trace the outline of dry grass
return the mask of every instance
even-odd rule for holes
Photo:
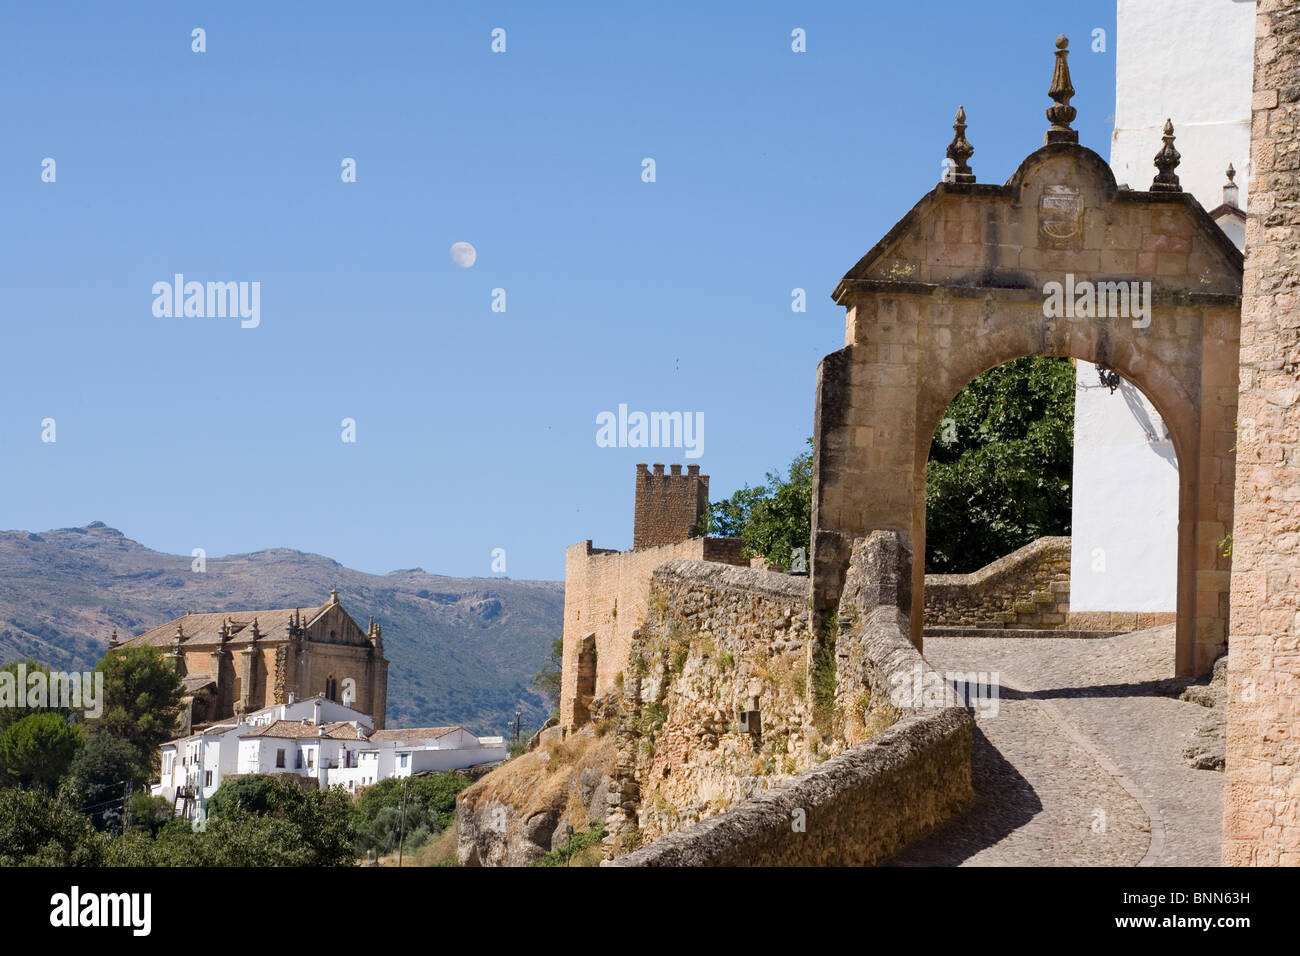
[[[560,809],[562,819],[581,829],[588,825],[588,810],[582,803],[579,779],[583,770],[596,767],[606,776],[612,771],[618,736],[588,725],[560,742],[523,754],[490,773],[462,792],[461,805],[473,809],[489,801],[496,801],[514,808],[518,819],[524,819],[541,810]]]

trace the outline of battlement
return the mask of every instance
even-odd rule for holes
[[[670,464],[670,472],[665,474],[663,463],[654,463],[652,472],[646,463],[638,463],[636,474],[633,549],[637,550],[675,543],[697,536],[696,527],[699,518],[708,508],[708,476],[700,474],[699,465],[688,465],[684,475],[680,464]]]

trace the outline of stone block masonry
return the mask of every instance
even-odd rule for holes
[[[682,474],[680,464],[670,465],[670,474],[665,474],[663,464],[655,464],[653,472],[644,464],[637,464],[633,544],[634,550],[673,544],[696,536],[696,523],[708,506],[708,476],[700,475],[698,465],[688,465],[686,475]]]
[[[1179,456],[1176,671],[1185,677],[1207,672],[1226,645],[1229,557],[1222,547],[1232,516],[1233,427],[1236,420],[1241,254],[1194,198],[1182,192],[1120,188],[1101,156],[1061,136],[1029,155],[1005,183],[942,182],[923,198],[841,280],[832,297],[846,309],[845,347],[825,357],[819,367],[814,428],[811,590],[816,631],[836,611],[853,541],[877,529],[894,529],[916,554],[925,553],[926,464],[933,437],[952,399],[979,373],[1030,354],[1064,356],[1107,365],[1141,390],[1161,414]],[[1071,276],[1079,282],[1151,282],[1151,296],[1143,316],[1061,315],[1045,306],[1045,290]],[[911,635],[921,647],[925,620],[923,565],[914,561]]]
[[[623,681],[618,735],[619,751],[607,828],[610,849],[622,849],[652,840],[721,811],[791,775],[812,768],[818,759],[843,748],[823,748],[807,699],[807,653],[808,617],[806,580],[774,572],[680,559],[659,566],[652,576],[647,621],[633,635],[628,671]]]
[[[1239,412],[1236,439],[1236,476],[1232,547],[1228,723],[1222,860],[1226,865],[1300,866],[1300,620],[1300,349],[1300,96],[1300,3],[1260,0],[1257,7],[1254,93],[1251,140],[1252,159],[1241,326]]]
[[[1073,613],[1070,604],[1071,538],[1063,536],[1041,538],[969,574],[926,574],[924,604],[926,633],[935,628],[1126,632],[1175,622],[1175,612],[1102,611]]]
[[[757,703],[747,720],[762,738],[770,731],[802,746],[788,751],[794,775],[780,774],[732,805],[613,860],[615,866],[871,865],[882,861],[964,809],[972,802],[971,769],[972,717],[965,707],[891,698],[890,688],[913,682],[916,674],[941,682],[910,642],[902,606],[910,604],[910,554],[896,533],[882,531],[855,541],[838,616],[844,623],[837,639],[836,705],[830,727],[814,727],[812,677],[801,695],[782,693],[782,679],[757,681]],[[748,667],[775,666],[790,644],[807,615],[806,609],[786,620],[782,608],[797,597],[788,580],[766,572],[705,568],[692,562],[678,562],[655,572],[655,596],[664,595],[661,621],[637,635],[654,648],[658,637],[672,635],[672,624],[708,627],[719,647],[736,645]],[[669,818],[651,805],[664,783],[699,761],[687,747],[667,759],[646,762],[635,755],[635,748],[621,747],[619,765],[626,778],[615,791],[627,821],[633,811],[652,824],[641,836],[662,832]],[[636,688],[642,700],[663,701],[664,710],[651,713],[662,729],[690,724],[674,714],[674,708],[691,710],[689,688],[709,687],[688,652],[681,669],[646,673],[647,684]],[[753,705],[746,671],[732,680],[730,690],[743,692],[741,708]],[[869,703],[856,726],[851,713],[858,698]],[[713,785],[723,784],[744,762],[722,770]],[[633,698],[624,727],[635,725],[638,706]],[[707,739],[710,726],[701,720],[699,734]],[[842,748],[856,738],[866,740],[848,751]],[[752,741],[736,753],[751,756]]]
[[[594,548],[590,540],[570,546],[566,552],[565,599],[560,710],[560,724],[569,731],[589,721],[591,701],[612,691],[616,676],[626,671],[632,633],[645,620],[651,575],[655,568],[667,561],[680,558],[747,566],[741,540],[696,536],[697,522],[708,506],[708,476],[699,474],[699,466],[670,465],[667,475],[663,465],[637,465],[633,549],[625,552]]]
[[[926,626],[1035,629],[1066,628],[1069,615],[1070,537],[1043,537],[970,574],[926,574],[924,604]]]

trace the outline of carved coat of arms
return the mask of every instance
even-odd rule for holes
[[[1071,247],[1083,234],[1083,201],[1079,190],[1071,186],[1059,185],[1046,185],[1039,202],[1039,234],[1051,248],[1062,249]]]

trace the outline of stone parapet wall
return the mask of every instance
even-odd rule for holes
[[[624,552],[593,548],[590,540],[571,545],[566,552],[565,594],[560,715],[562,727],[574,728],[586,722],[591,699],[611,692],[615,675],[625,670],[633,631],[645,620],[651,574],[657,566],[676,558],[747,564],[739,555],[744,544],[734,539],[694,537],[672,544]],[[594,662],[582,661],[583,677],[594,675],[594,685],[580,686],[580,657],[586,637],[593,636]]]
[[[610,852],[624,851],[715,814],[793,774],[805,771],[834,750],[823,750],[807,700],[807,581],[778,573],[677,558],[653,571],[646,622],[633,634],[627,672],[622,679],[618,737],[619,745],[607,830]]]
[[[929,574],[925,575],[924,626],[1032,629],[1079,628],[1079,624],[1069,625],[1070,537],[1042,537],[970,574]]]
[[[735,806],[730,811],[663,838],[611,863],[620,866],[861,866],[878,864],[964,808],[972,798],[969,778],[972,720],[964,709],[952,708],[929,715],[912,717],[882,733],[876,740],[832,758],[808,773]]]
[[[1142,612],[1090,611],[1088,612],[1070,612],[1064,629],[1079,631],[1095,631],[1123,633],[1176,623],[1176,612]]]
[[[816,676],[809,673],[803,701],[785,691],[757,698],[760,736],[780,733],[792,746],[788,753],[796,773],[768,778],[732,806],[615,859],[615,865],[869,865],[881,862],[965,808],[972,799],[970,754],[974,720],[964,707],[897,690],[943,683],[912,645],[902,605],[910,602],[910,555],[894,533],[881,531],[854,543],[835,636],[834,713],[830,727],[815,724]],[[677,562],[655,574],[656,592],[673,596],[659,629],[669,628],[676,613],[706,614],[729,629],[751,625],[734,602],[747,601],[767,610],[765,625],[761,609],[742,661],[770,666],[776,656],[800,650],[778,634],[762,635],[779,609],[798,597],[799,620],[806,620],[806,593],[798,580],[763,572],[708,568],[712,581],[721,586],[719,597],[710,597],[708,581],[691,582],[689,578],[706,570],[691,562]],[[682,748],[674,763],[655,764],[625,779],[620,795],[630,808],[645,808],[656,790],[693,756],[690,748]],[[698,685],[688,663],[662,699],[669,703],[665,726],[672,721],[673,687]],[[626,773],[640,764],[630,748],[620,747],[620,769]]]

